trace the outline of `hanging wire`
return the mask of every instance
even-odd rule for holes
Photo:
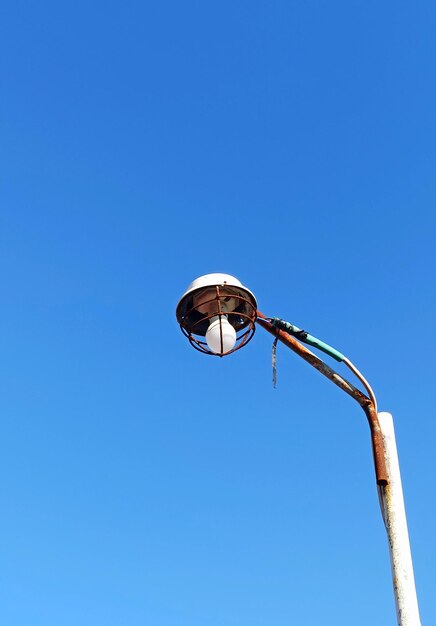
[[[276,388],[277,382],[277,350],[278,336],[276,336],[272,346],[272,376],[273,388]]]

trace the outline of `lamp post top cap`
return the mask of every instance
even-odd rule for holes
[[[197,290],[210,287],[223,286],[233,287],[246,292],[253,300],[255,307],[256,305],[256,300],[254,294],[248,289],[235,277],[231,275],[223,273],[211,273],[199,277],[192,281],[182,296],[179,304],[191,293]]]
[[[211,273],[199,277],[192,281],[188,287],[184,295],[194,290],[205,287],[212,287],[218,285],[227,285],[236,287],[240,287],[244,288],[241,282],[235,277],[228,274],[220,273]]]

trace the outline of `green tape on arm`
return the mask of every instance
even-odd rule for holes
[[[345,356],[335,349],[324,342],[308,334],[304,342],[316,348],[317,348],[330,356],[341,363],[344,360]]]

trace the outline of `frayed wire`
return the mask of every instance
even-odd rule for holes
[[[277,382],[277,348],[278,336],[277,336],[274,341],[272,347],[272,376],[273,388],[276,388]]]

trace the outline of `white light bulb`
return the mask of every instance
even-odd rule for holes
[[[213,353],[218,354],[226,353],[232,349],[236,342],[236,332],[232,325],[228,321],[227,316],[223,315],[219,316],[215,316],[211,318],[209,327],[206,333],[206,341],[208,346]],[[221,345],[221,332],[222,334],[222,348]]]

